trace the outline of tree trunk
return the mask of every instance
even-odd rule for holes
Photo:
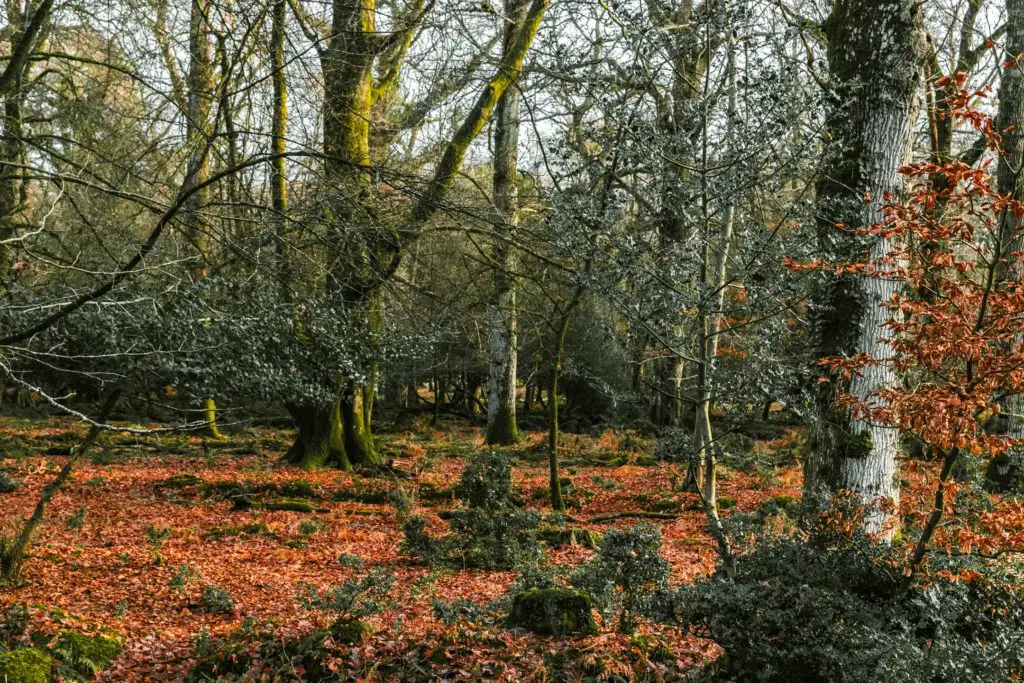
[[[550,498],[553,510],[558,511],[565,511],[565,505],[560,482],[560,471],[558,450],[559,444],[559,417],[558,384],[561,372],[565,336],[572,310],[560,316],[553,344],[551,365],[549,371],[549,400],[548,404],[549,430],[548,438],[549,452]]]
[[[306,469],[315,469],[331,466],[347,470],[352,468],[344,440],[341,411],[341,402],[338,398],[332,407],[288,406],[289,411],[295,420],[297,428],[297,435],[295,441],[285,456],[285,461]]]
[[[705,505],[717,515],[716,460],[711,421],[711,402],[715,378],[714,370],[718,347],[727,281],[728,261],[734,226],[736,199],[733,195],[727,198],[717,236],[711,236],[710,193],[708,171],[709,165],[707,123],[709,117],[704,115],[705,127],[703,136],[702,169],[702,240],[701,281],[710,295],[700,306],[700,321],[695,345],[697,352],[697,405],[694,429],[694,462],[697,484],[704,487]],[[734,125],[736,113],[736,78],[735,45],[730,42],[727,63],[727,74],[729,85],[729,99],[727,123],[727,139],[730,147],[735,148]]]
[[[657,221],[662,258],[670,273],[692,229],[686,219],[686,207],[694,202],[690,188],[694,185],[691,170],[695,157],[692,139],[699,130],[699,105],[704,88],[704,78],[714,44],[709,44],[698,29],[698,21],[707,21],[706,15],[711,5],[706,2],[696,7],[691,3],[681,3],[671,10],[662,4],[649,3],[652,22],[659,27],[666,53],[671,56],[672,81],[657,117],[659,131],[667,146],[667,153],[660,169],[660,209]],[[653,379],[655,395],[651,415],[652,422],[659,426],[681,426],[684,422],[684,379],[687,365],[676,347],[684,342],[685,327],[682,310],[670,311],[662,336],[673,348],[661,349],[667,353],[654,366]]]
[[[516,253],[512,242],[517,224],[518,182],[517,162],[518,158],[519,114],[521,93],[517,84],[505,90],[497,105],[494,124],[493,197],[495,212],[495,228],[498,238],[495,242],[496,266],[494,270],[495,300],[489,312],[490,324],[489,367],[486,442],[490,444],[512,444],[519,440],[516,416],[517,355],[516,268]],[[507,54],[525,15],[528,0],[505,0],[505,32],[503,53]]]
[[[17,233],[17,215],[24,201],[22,177],[23,173],[19,168],[24,152],[24,138],[22,103],[24,97],[23,72],[14,76],[13,86],[4,99],[3,112],[3,137],[0,141],[0,162],[3,166],[2,178],[0,178],[0,240],[12,239]],[[23,3],[16,0],[8,0],[7,5],[9,27],[11,31],[10,51],[23,39]],[[2,244],[0,248],[0,284],[6,286],[15,252],[13,244]]]
[[[270,55],[273,72],[273,109],[271,119],[271,170],[270,174],[271,196],[271,206],[274,213],[277,267],[283,294],[286,299],[290,298],[291,276],[287,240],[287,223],[288,199],[285,158],[288,111],[284,53],[287,0],[274,0],[272,11],[272,27],[270,41]]]
[[[1024,96],[1024,76],[1021,72],[1021,64],[1002,69],[999,93],[999,106],[995,128],[1002,134],[1002,150],[997,169],[997,190],[1019,201],[1022,195],[1021,176],[1024,159]],[[1024,267],[1018,255],[1024,247],[1024,237],[1021,233],[1021,219],[1006,210],[1001,217],[1000,232],[1000,249],[1002,261],[997,286],[1003,288],[1022,278]],[[1007,14],[1005,48],[1007,54],[1018,60],[1024,52],[1024,0],[1007,0],[1006,7]],[[1018,439],[1024,438],[1024,394],[1009,395],[1002,401],[1000,419],[1001,429],[1006,435]],[[1010,466],[1018,472],[1024,472],[1024,452],[1015,447],[1008,454]]]
[[[378,467],[383,465],[383,461],[375,448],[372,436],[365,421],[363,390],[351,383],[343,393],[340,403],[341,414],[342,418],[345,450],[352,464],[367,467]]]
[[[827,124],[829,140],[817,189],[818,246],[821,257],[833,261],[849,261],[867,253],[878,259],[890,252],[892,244],[886,239],[863,240],[836,228],[836,224],[858,227],[879,223],[886,196],[900,192],[898,169],[907,155],[914,102],[920,79],[924,43],[919,3],[908,0],[839,0],[825,25],[830,73],[836,92]],[[815,384],[815,418],[811,426],[810,453],[805,464],[805,492],[818,501],[837,491],[851,491],[865,507],[864,530],[885,540],[893,537],[894,508],[898,502],[897,470],[898,430],[852,419],[848,411],[836,407],[837,394],[848,391],[861,400],[899,380],[888,364],[871,367],[847,385],[837,381]],[[899,281],[845,275],[831,278],[819,289],[811,306],[816,358],[864,353],[883,360],[890,354],[889,332],[884,326],[888,313],[881,307],[900,287]]]

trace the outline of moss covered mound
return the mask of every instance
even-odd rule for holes
[[[50,681],[53,664],[52,658],[43,651],[33,648],[23,648],[0,654],[0,680],[4,683],[46,683]]]
[[[79,673],[87,677],[104,670],[120,655],[123,647],[123,639],[118,635],[89,635],[72,631],[67,631],[59,634],[53,649],[58,656]]]
[[[587,635],[597,633],[597,628],[592,615],[590,602],[586,595],[574,590],[556,587],[554,588],[532,589],[518,595],[514,598],[507,625],[525,629],[538,634],[554,636],[577,635]]]

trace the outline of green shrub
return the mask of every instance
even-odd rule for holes
[[[204,589],[202,597],[202,605],[206,612],[213,614],[230,614],[234,612],[235,606],[234,600],[230,592],[224,588],[212,585],[207,585]]]
[[[1024,653],[1018,645],[1024,637],[1024,607],[1016,591],[989,577],[966,583],[936,577],[927,587],[915,587],[903,594],[899,590],[901,576],[896,562],[882,551],[860,543],[829,550],[789,538],[760,546],[740,560],[733,581],[717,576],[665,594],[668,598],[662,614],[703,631],[726,651],[719,672],[730,680],[859,682],[867,681],[939,683],[945,681],[1007,681],[1024,675]]]
[[[174,567],[169,584],[176,591],[184,593],[189,585],[199,577],[199,572],[194,566],[188,563],[183,563]]]
[[[364,576],[360,578],[349,579],[336,586],[324,589],[308,584],[299,584],[298,600],[303,607],[329,612],[335,617],[334,624],[338,625],[360,620],[380,612],[391,604],[390,594],[395,584],[395,576],[381,567],[376,567]]]
[[[461,475],[459,483],[455,488],[455,495],[470,507],[484,509],[500,509],[516,503],[511,481],[512,461],[507,455],[496,453],[476,453],[470,457]]]
[[[488,607],[466,598],[459,598],[451,602],[434,599],[430,600],[434,617],[442,623],[449,626],[464,622],[475,624],[492,621],[493,612]]]
[[[316,519],[304,519],[299,523],[298,530],[299,534],[303,536],[311,536],[326,528],[326,524]]]
[[[192,683],[220,680],[232,680],[245,674],[251,665],[253,659],[250,651],[254,644],[265,638],[269,640],[276,635],[266,631],[256,622],[250,618],[246,618],[240,627],[223,639],[212,639],[207,631],[203,630],[195,640],[194,657],[197,663],[190,672],[187,680]]]
[[[650,613],[660,593],[666,589],[669,570],[668,562],[660,555],[661,534],[659,527],[649,524],[639,524],[629,529],[610,529],[604,536],[594,557],[572,575],[572,584],[590,597],[596,608],[606,615],[618,613],[620,630],[627,632],[633,628],[634,617]]]
[[[53,654],[61,661],[64,678],[75,676],[88,680],[107,668],[120,654],[123,648],[123,637],[117,634],[103,635],[89,635],[72,631],[66,631],[59,634],[52,648]]]
[[[420,516],[409,517],[404,525],[405,538],[402,550],[428,565],[441,565],[499,570],[507,570],[535,563],[540,556],[540,545],[536,533],[541,518],[538,512],[518,507],[511,483],[511,460],[503,454],[476,454],[470,458],[455,489],[458,496],[467,505],[446,515],[451,533],[443,538],[433,538],[426,531],[426,520]]]
[[[6,681],[10,683],[50,683],[54,663],[53,659],[40,649],[32,648],[23,648],[0,654],[0,681]]]
[[[30,615],[27,607],[23,604],[15,603],[4,610],[0,617],[0,652],[4,649],[13,649],[27,646],[31,643],[30,630]]]
[[[471,508],[454,512],[449,522],[453,535],[451,547],[451,557],[455,564],[467,567],[494,570],[509,570],[534,563],[540,558],[540,546],[537,534],[540,517],[538,511],[515,508],[500,510]]]

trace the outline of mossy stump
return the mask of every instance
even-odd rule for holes
[[[537,634],[560,637],[570,635],[591,635],[598,631],[592,615],[590,600],[586,595],[574,590],[555,587],[556,588],[532,589],[518,595],[514,599],[508,619],[508,626],[522,628]]]
[[[49,683],[54,663],[52,658],[43,651],[33,648],[23,648],[0,654],[0,680],[4,683]]]

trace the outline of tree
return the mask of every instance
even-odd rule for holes
[[[490,314],[490,328],[487,429],[486,440],[488,444],[511,444],[519,440],[516,418],[517,358],[516,253],[513,247],[514,229],[517,222],[519,118],[521,87],[518,83],[506,89],[497,105],[494,124],[493,197],[495,208],[495,258],[497,265],[494,270],[495,288],[495,301]],[[526,0],[506,0],[503,50],[506,54],[512,48],[516,29],[521,25],[527,5]]]
[[[823,258],[839,261],[857,259],[867,250],[876,259],[892,251],[892,240],[885,233],[860,239],[848,231],[835,231],[835,224],[856,226],[877,224],[883,217],[884,198],[900,192],[899,166],[907,160],[916,93],[921,80],[923,45],[920,5],[902,0],[875,2],[839,0],[823,27],[827,39],[832,108],[827,121],[828,141],[817,186],[818,250]],[[864,518],[867,532],[892,535],[891,521],[899,495],[895,479],[899,437],[897,428],[858,420],[834,400],[844,389],[831,382],[815,385],[809,456],[805,464],[805,492],[816,498],[840,490],[851,491],[874,510]],[[881,305],[901,287],[898,281],[841,273],[824,281],[811,304],[813,351],[816,358],[863,354],[881,357],[891,336]],[[895,385],[898,379],[890,364],[875,366],[851,378],[848,390],[863,398]]]
[[[1019,445],[1019,436],[987,430],[986,421],[1000,412],[1003,399],[1024,389],[1024,343],[1019,332],[1019,319],[1024,306],[1024,286],[1018,277],[1005,278],[1020,252],[1006,252],[1007,246],[1019,244],[1024,227],[1024,204],[1011,193],[999,192],[989,171],[991,159],[976,169],[957,159],[938,164],[929,161],[905,165],[900,173],[913,183],[908,200],[885,196],[879,223],[861,227],[838,226],[836,231],[887,240],[887,251],[866,253],[850,261],[822,261],[798,267],[906,284],[906,291],[895,290],[878,304],[887,334],[882,347],[850,356],[841,355],[820,359],[826,373],[821,382],[837,385],[837,405],[857,421],[912,434],[924,444],[928,455],[939,463],[933,504],[906,564],[904,587],[910,586],[948,509],[947,495],[956,488],[951,481],[957,464],[967,459],[988,459]],[[1002,138],[991,118],[970,107],[970,101],[986,93],[965,89],[966,73],[954,76],[949,112],[984,136],[988,149],[1001,155]],[[865,395],[851,379],[859,375],[879,374],[879,369],[913,381],[878,385]],[[864,516],[878,515],[869,504]],[[936,204],[944,206],[942,215],[934,214]],[[937,173],[949,182],[934,183]],[[895,530],[880,529],[881,535]]]

